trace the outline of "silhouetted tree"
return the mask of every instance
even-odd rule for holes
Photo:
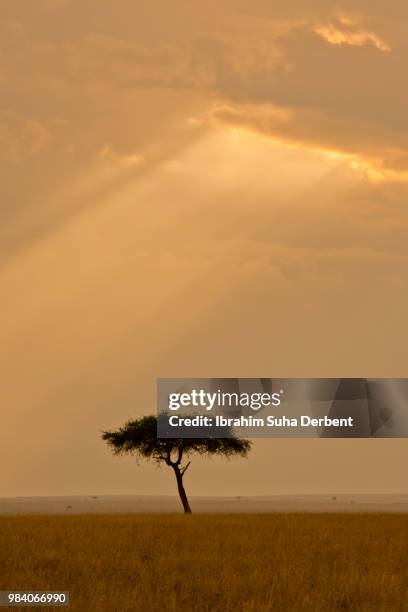
[[[184,460],[194,454],[203,455],[217,455],[229,458],[235,455],[245,457],[252,446],[249,440],[235,438],[228,429],[224,431],[231,437],[221,438],[199,438],[195,439],[179,438],[157,438],[157,418],[153,416],[146,416],[139,419],[130,421],[116,431],[105,431],[102,435],[103,440],[107,442],[115,454],[131,454],[139,458],[152,459],[159,464],[164,463],[173,469],[176,477],[178,491],[185,513],[192,513],[183,483],[183,477],[191,462],[183,463]]]

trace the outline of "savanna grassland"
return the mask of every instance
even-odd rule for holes
[[[0,517],[0,590],[69,590],[71,599],[70,611],[130,611],[247,611],[274,610],[282,612],[348,610],[367,612],[408,610],[408,516],[371,514],[272,514],[268,515],[125,515],[19,516]]]

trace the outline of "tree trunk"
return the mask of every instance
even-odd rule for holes
[[[184,511],[186,514],[192,513],[186,493],[183,484],[183,475],[181,471],[178,466],[179,465],[175,465],[171,467],[173,467],[175,474],[177,482],[178,490],[181,501],[183,505]]]

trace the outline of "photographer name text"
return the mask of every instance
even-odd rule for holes
[[[331,418],[327,416],[319,418],[315,418],[308,415],[302,415],[299,417],[288,417],[284,416],[278,417],[269,414],[266,418],[249,416],[229,417],[220,415],[212,416],[207,416],[199,415],[187,417],[176,415],[172,415],[168,417],[168,424],[173,427],[207,427],[211,428],[218,427],[281,427],[285,428],[298,427],[345,427],[350,428],[354,426],[354,417],[338,418]]]

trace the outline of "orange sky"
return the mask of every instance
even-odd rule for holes
[[[127,418],[155,411],[155,377],[408,376],[406,319],[407,303],[408,89],[406,79],[408,5],[398,0],[391,9],[385,1],[351,0],[345,2],[240,0],[151,2],[92,0],[27,0],[23,3],[0,2],[0,284],[2,311],[0,325],[3,422],[0,434],[0,459],[4,469],[0,495],[147,493],[173,493],[172,475],[111,458],[99,438],[100,430],[120,425]],[[406,440],[258,440],[248,461],[196,463],[187,483],[192,494],[232,495],[313,492],[406,492]]]

